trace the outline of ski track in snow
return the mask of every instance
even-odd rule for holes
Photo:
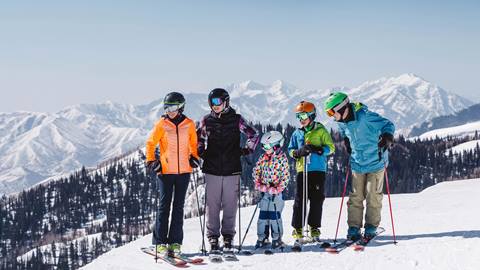
[[[386,227],[386,232],[371,242],[364,252],[357,252],[350,248],[338,254],[329,254],[317,248],[304,248],[309,251],[294,253],[287,246],[287,252],[268,255],[239,256],[239,262],[226,262],[219,264],[211,264],[190,266],[189,269],[303,269],[379,269],[383,270],[406,269],[480,269],[480,217],[474,214],[480,192],[480,179],[466,180],[440,183],[417,194],[404,194],[392,195],[393,210],[398,244],[393,243],[387,195],[383,200],[382,219],[381,226]],[[138,240],[104,254],[82,269],[126,270],[141,269],[145,270],[156,269],[173,269],[177,268],[164,263],[155,263],[152,257],[141,252],[139,247],[151,245],[151,234]],[[337,222],[340,198],[327,198],[324,204],[322,238],[333,239]],[[190,254],[198,254],[201,243],[201,235],[198,218],[185,220],[184,228],[185,234],[183,252]],[[293,201],[287,201],[282,217],[285,230],[284,239],[290,246],[293,242],[290,223]],[[242,234],[244,234],[255,206],[242,209]],[[249,249],[256,242],[256,217],[244,244]],[[346,233],[346,207],[344,207],[339,232],[339,239],[343,239]]]

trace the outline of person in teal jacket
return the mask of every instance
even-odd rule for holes
[[[352,172],[352,190],[349,196],[348,207],[348,215],[347,222],[349,226],[347,236],[348,239],[356,240],[361,237],[360,229],[363,223],[363,214],[364,206],[363,201],[366,200],[365,224],[364,237],[369,238],[374,236],[381,220],[381,213],[383,194],[383,187],[384,171],[388,163],[388,149],[393,143],[395,127],[391,121],[374,112],[368,110],[367,106],[361,103],[351,103],[347,95],[341,92],[333,92],[325,102],[325,109],[328,116],[333,117],[338,124],[339,130],[341,135],[344,139],[344,144],[347,151],[350,155],[350,165]]]
[[[296,129],[292,135],[288,147],[289,156],[295,159],[297,175],[296,178],[296,191],[291,225],[294,229],[292,234],[295,239],[299,241],[304,237],[303,226],[305,218],[302,209],[303,204],[307,204],[307,198],[303,199],[303,181],[304,171],[306,171],[308,176],[308,198],[310,205],[308,220],[310,235],[313,239],[318,240],[320,236],[320,232],[323,204],[325,197],[324,191],[325,181],[325,175],[327,168],[327,156],[333,153],[335,150],[334,144],[330,134],[324,126],[320,122],[315,122],[316,110],[314,104],[306,101],[302,101],[296,107],[296,115],[301,124],[301,128]]]

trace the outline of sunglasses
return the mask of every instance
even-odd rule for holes
[[[309,113],[303,112],[299,113],[298,114],[297,112],[296,117],[298,120],[303,121],[309,118]]]
[[[223,102],[224,101],[220,98],[212,98],[211,101],[212,105],[216,106],[220,106]]]
[[[167,112],[172,112],[179,111],[180,109],[183,105],[184,104],[165,104],[164,106],[164,110]]]

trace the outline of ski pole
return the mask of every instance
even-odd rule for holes
[[[193,171],[193,175],[195,190],[197,203],[197,207],[200,225],[200,227],[202,235],[202,253],[205,254],[206,250],[205,242],[204,237],[204,229],[202,221],[202,216],[200,210],[200,205],[198,193],[198,188],[197,175],[195,171]]]
[[[155,198],[154,221],[154,231],[153,236],[154,234],[155,238],[157,237],[156,232],[157,219],[158,203],[159,190],[158,185],[159,187],[158,181],[160,180],[158,175],[157,177],[154,172],[152,175],[155,175],[153,179],[155,180]],[[155,239],[155,244],[156,242],[155,249],[155,261],[157,264],[158,260],[158,256],[157,243],[157,239]]]
[[[203,239],[205,238],[206,224],[206,211],[207,203],[206,198],[207,200],[206,182],[205,175],[204,178],[204,203],[203,220],[203,227],[204,229],[202,233],[203,233],[202,238]],[[206,250],[206,246],[204,252],[205,256],[207,252]]]
[[[254,212],[250,220],[249,225],[248,225],[245,233],[241,242],[241,245],[243,245],[245,239],[248,233],[249,229],[251,226],[253,220],[258,209],[260,203],[264,196],[264,194],[261,199],[260,199],[256,205]]]
[[[308,200],[308,184],[309,186],[308,179],[308,165],[310,162],[310,154],[305,157],[306,162],[305,163],[305,172],[304,185],[305,195],[304,199],[305,207],[304,219],[306,219],[304,223],[304,227],[302,229],[304,234],[305,232],[308,236],[308,217],[309,213]]]
[[[305,184],[306,174],[306,158],[304,155],[303,159],[304,163],[304,169],[302,182],[302,237],[303,239],[303,234],[305,227],[305,212],[306,205],[305,198],[306,193]]]
[[[345,197],[348,180],[348,178],[350,170],[349,162],[348,161],[347,166],[345,181],[344,186],[342,194],[342,196],[339,213],[336,230],[334,241],[334,243],[336,243],[338,234],[339,224],[341,216],[343,206],[344,198]]]
[[[394,224],[394,220],[393,216],[391,200],[390,195],[389,183],[388,176],[387,167],[385,164],[385,172],[386,186],[388,197],[390,213],[391,220],[392,226],[393,236],[394,240],[394,244],[397,244],[395,230]]]

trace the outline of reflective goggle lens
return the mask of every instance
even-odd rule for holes
[[[265,151],[267,151],[275,147],[273,146],[275,145],[269,144],[263,144],[262,147]]]
[[[326,111],[327,115],[330,117],[332,117],[335,113],[336,112],[332,109],[330,109]]]
[[[179,110],[182,106],[181,104],[169,105],[171,104],[165,104],[164,106],[164,110],[167,112],[174,112]]]
[[[296,115],[297,119],[301,121],[305,120],[309,118],[309,114],[305,112],[301,112],[303,113],[297,113]]]
[[[211,101],[212,105],[216,106],[220,106],[223,102],[224,101],[220,98],[212,98]]]

